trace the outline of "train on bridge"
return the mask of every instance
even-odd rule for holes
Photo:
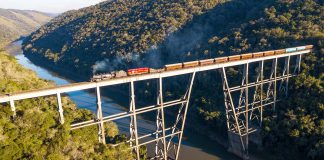
[[[250,53],[238,55],[216,58],[200,60],[187,62],[173,64],[165,65],[164,68],[160,69],[155,69],[146,67],[140,68],[130,69],[126,72],[122,70],[120,71],[114,71],[110,73],[94,75],[90,80],[91,82],[95,82],[105,80],[116,78],[145,74],[153,73],[157,73],[165,71],[176,70],[180,69],[193,67],[223,63],[236,61],[243,60],[258,58],[263,57],[290,53],[298,51],[308,50],[313,48],[313,45],[309,45],[305,46],[301,46],[292,48],[281,49],[262,52]]]

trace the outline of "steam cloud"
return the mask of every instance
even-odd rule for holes
[[[123,59],[124,58],[119,57],[115,57],[115,58],[111,60],[109,59],[105,59],[101,61],[97,61],[93,66],[92,69],[93,67],[93,74],[95,74],[99,72],[110,72],[115,70],[120,67],[121,64],[124,64]]]

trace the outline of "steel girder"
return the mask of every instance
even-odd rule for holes
[[[156,123],[157,129],[157,133],[164,133],[164,135],[158,134],[156,134],[156,138],[161,137],[163,138],[157,141],[156,142],[156,151],[155,149],[156,156],[152,158],[155,159],[175,159],[177,160],[179,158],[180,148],[181,143],[185,124],[187,112],[193,84],[195,77],[195,71],[190,77],[187,89],[183,97],[181,98],[182,102],[179,107],[175,121],[171,128],[165,129],[163,123],[164,125],[164,121],[163,106],[161,109],[157,110],[157,125]],[[160,78],[159,83],[159,88],[158,105],[164,106],[163,105],[163,95],[162,78]],[[162,128],[162,132],[158,132],[158,130],[161,130]]]
[[[284,97],[288,95],[288,88],[289,78],[297,75],[300,71],[301,55],[297,55],[296,62],[293,74],[289,72],[291,56],[285,57],[285,63],[281,73],[281,75],[277,75],[278,65],[278,58],[273,58],[270,77],[266,79],[264,77],[264,60],[260,61],[258,65],[257,74],[255,82],[249,82],[249,63],[244,64],[244,66],[241,85],[233,87],[230,86],[226,72],[226,68],[224,66],[220,71],[222,76],[224,99],[226,113],[228,133],[230,144],[229,150],[241,157],[248,160],[249,134],[257,131],[262,125],[264,107],[271,106],[274,110],[277,100],[277,84],[279,81],[279,93],[283,93]],[[233,92],[239,92],[239,95],[237,99],[233,98]],[[253,89],[253,94],[248,93]],[[265,85],[267,85],[266,90],[264,94]],[[238,100],[238,103],[233,103]],[[250,100],[249,97],[253,97]]]
[[[183,133],[189,102],[190,97],[195,76],[195,71],[191,76],[189,80],[188,86],[184,96],[178,100],[164,102],[163,95],[163,79],[161,76],[158,80],[158,94],[157,101],[156,105],[152,106],[145,107],[140,109],[136,109],[135,97],[135,93],[134,82],[130,82],[130,98],[131,96],[129,112],[130,122],[130,138],[127,142],[131,147],[136,154],[136,159],[140,159],[140,147],[147,144],[151,143],[155,143],[155,156],[149,159],[162,159],[166,160],[171,159],[178,159],[180,150],[180,146],[182,139]],[[136,115],[152,111],[156,111],[156,129],[154,133],[149,134],[139,137],[137,131],[137,120]],[[181,105],[178,110],[177,116],[172,127],[166,128],[165,125],[165,121],[164,108],[171,107],[171,106]],[[152,140],[148,141],[140,141],[144,139],[152,136],[156,137]],[[119,145],[118,143],[114,146]],[[122,115],[119,117],[124,117]],[[125,117],[128,117],[126,114]],[[102,121],[105,122],[105,120]]]
[[[155,148],[155,157],[159,157],[165,159],[167,159],[168,154],[167,153],[166,141],[165,134],[165,122],[163,102],[163,80],[161,76],[158,81],[158,90],[157,105],[161,106],[161,108],[157,110],[156,121],[156,139],[159,139],[156,141]],[[160,140],[159,137],[162,137]]]

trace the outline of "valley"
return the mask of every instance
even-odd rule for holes
[[[143,67],[158,69],[167,64],[198,60],[307,45],[314,45],[313,52],[302,57],[300,75],[289,80],[289,95],[280,97],[282,101],[272,110],[264,111],[263,123],[259,133],[261,147],[251,143],[250,159],[278,159],[297,160],[310,159],[315,160],[324,158],[324,69],[324,20],[324,3],[320,0],[277,0],[273,1],[245,0],[192,0],[184,1],[150,0],[136,1],[120,0],[116,1],[104,1],[95,5],[65,12],[56,17],[35,11],[25,11],[0,9],[0,52],[3,59],[0,82],[1,94],[50,86],[87,81],[94,75],[115,71]],[[53,114],[54,97],[23,101],[18,103],[20,121],[16,122],[9,116],[11,112],[7,104],[0,104],[4,109],[0,110],[0,138],[0,153],[0,157],[35,159],[40,157],[49,159],[53,157],[57,159],[131,159],[133,155],[125,151],[125,146],[115,148],[98,143],[94,127],[74,132],[68,132],[68,125],[54,125],[57,115]],[[197,74],[188,112],[180,158],[186,160],[207,159],[239,159],[226,150],[229,145],[228,140],[227,115],[224,102],[224,91],[220,71],[209,71]],[[64,95],[64,102],[68,109],[67,115],[69,124],[75,121],[88,120],[93,117],[96,107],[94,91],[82,91]],[[104,88],[103,106],[105,115],[125,111],[129,105],[128,86]],[[184,83],[189,77],[179,76],[164,83],[165,99],[171,99],[183,94]],[[136,84],[137,100],[144,105],[146,100],[156,100],[155,82],[149,81]],[[123,141],[122,133],[129,132],[129,119],[108,124],[112,129],[106,137],[111,141]],[[140,116],[141,132],[155,131],[155,116]],[[235,78],[244,75],[243,68],[229,67],[227,71],[229,81],[239,84],[242,80]],[[39,137],[32,137],[32,142],[15,152],[15,148],[24,142],[23,134],[34,133],[35,129],[40,129]],[[36,119],[30,118],[34,113],[40,120],[39,128],[25,129],[24,122],[28,125],[35,123]],[[165,116],[174,117],[178,110],[168,110]],[[140,148],[142,160],[148,158],[144,148]],[[285,62],[278,60],[278,70],[283,68]],[[256,65],[251,65],[250,70],[259,70]],[[9,55],[4,50],[17,58],[18,63]],[[11,69],[5,65],[21,67]],[[250,78],[256,78],[255,74],[250,74]],[[270,70],[270,66],[265,66],[265,70]],[[20,65],[31,70],[26,71]],[[25,112],[26,107],[32,107]]]

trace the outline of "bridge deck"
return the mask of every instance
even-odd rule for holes
[[[217,69],[225,67],[229,67],[234,66],[255,62],[268,60],[290,56],[305,54],[311,52],[310,48],[309,50],[298,51],[294,52],[277,55],[256,58],[236,61],[223,63],[200,66],[189,68],[185,68],[157,73],[145,74],[133,76],[124,77],[106,80],[101,81],[97,82],[86,82],[76,83],[65,85],[49,88],[34,90],[29,91],[10,94],[4,95],[0,95],[0,103],[25,99],[45,96],[54,95],[58,93],[64,93],[83,90],[95,88],[98,86],[100,87],[105,86],[109,86],[118,84],[122,84],[131,82],[160,78],[169,77],[187,74],[191,73]]]

